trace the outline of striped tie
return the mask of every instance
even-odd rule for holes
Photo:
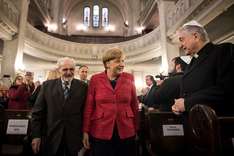
[[[66,99],[68,95],[69,88],[67,87],[69,84],[69,83],[65,81],[63,84],[64,84],[63,90],[64,92],[64,99],[66,102]]]

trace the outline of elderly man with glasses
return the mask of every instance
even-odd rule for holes
[[[88,85],[84,82],[81,81],[74,78],[75,70],[75,61],[70,58],[66,57],[58,60],[57,65],[57,71],[61,78],[50,80],[43,82],[41,89],[34,106],[32,117],[32,147],[35,154],[39,152],[41,144],[43,154],[47,156],[61,156],[74,156],[78,154],[79,150],[83,147],[82,142],[82,129],[83,111],[86,100]]]

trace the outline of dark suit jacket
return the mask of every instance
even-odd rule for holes
[[[90,132],[90,136],[104,140],[110,140],[112,136],[115,123],[116,122],[119,135],[121,139],[128,138],[134,136],[139,128],[138,109],[138,103],[136,93],[136,88],[134,84],[134,78],[132,74],[127,73],[123,72],[119,77],[115,89],[113,89],[104,71],[104,72],[92,76],[90,82],[90,86],[89,84],[87,99],[84,111],[83,132]]]
[[[154,92],[153,90],[152,96],[154,103],[159,104],[160,104],[160,111],[163,112],[171,112],[172,110],[171,108],[174,103],[174,99],[178,99],[180,96],[180,86],[183,74],[183,72],[178,72],[180,73],[170,73],[170,77],[164,80],[164,82],[160,85],[155,87]]]
[[[189,123],[188,121],[189,117],[189,113],[192,107],[197,104],[204,104],[208,105],[213,108],[218,116],[229,115],[234,115],[234,99],[233,101],[234,93],[234,45],[226,43],[226,44],[215,45],[211,43],[207,43],[198,53],[199,57],[193,60],[192,61],[185,72],[182,78],[181,95],[182,98],[185,98],[185,104],[186,112],[183,113],[185,132],[188,137],[188,129]]]
[[[64,102],[64,97],[61,78],[56,79],[43,82],[43,84],[40,91],[33,109],[32,120],[32,138],[42,138],[42,150],[44,154],[50,156],[54,155],[57,151],[63,134],[64,129],[65,129],[68,147],[71,154],[76,155],[82,147],[82,131],[83,109],[86,101],[87,91],[88,85],[80,80],[74,79],[72,80],[71,85],[66,102]]]
[[[149,107],[153,107],[155,109],[159,109],[160,105],[160,103],[158,103],[156,104],[153,100],[153,93],[156,87],[156,86],[154,83],[150,90],[147,97],[147,99],[145,94],[143,98],[144,100],[143,101],[145,102],[143,103]]]

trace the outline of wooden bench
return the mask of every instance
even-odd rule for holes
[[[31,119],[32,111],[30,110],[5,110],[5,112],[3,124],[2,142],[2,156],[10,156],[8,155],[15,156],[28,156],[34,154],[32,153],[31,144],[31,139],[29,138],[31,133]],[[9,120],[16,120],[14,119],[19,120],[17,119],[26,120],[24,119],[28,120],[28,125],[27,134],[7,134],[7,128]]]
[[[0,156],[2,152],[2,148],[3,134],[3,122],[4,120],[5,110],[4,106],[0,104]]]
[[[182,116],[178,117],[176,116],[171,112],[149,111],[147,106],[143,106],[145,107],[142,107],[141,116],[141,127],[142,135],[140,139],[142,143],[141,142],[142,148],[142,155],[146,156],[148,155],[169,156],[185,156],[185,142],[184,135],[180,133],[183,132],[183,127],[182,125],[183,121]],[[176,133],[172,132],[173,130],[177,131]],[[148,149],[146,153],[144,149]]]
[[[190,135],[192,146],[193,154],[196,155],[200,155],[219,156],[223,155],[224,156],[234,155],[234,117],[217,117],[213,109],[210,107],[206,105],[195,105],[191,110],[189,118],[190,125],[189,129],[190,131]]]

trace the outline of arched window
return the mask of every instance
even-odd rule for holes
[[[99,6],[98,5],[94,5],[93,8],[93,27],[99,27]]]
[[[103,27],[107,27],[108,25],[108,9],[107,8],[103,8],[102,11],[102,25]]]
[[[84,10],[84,26],[90,26],[90,8],[89,7],[85,7]]]

